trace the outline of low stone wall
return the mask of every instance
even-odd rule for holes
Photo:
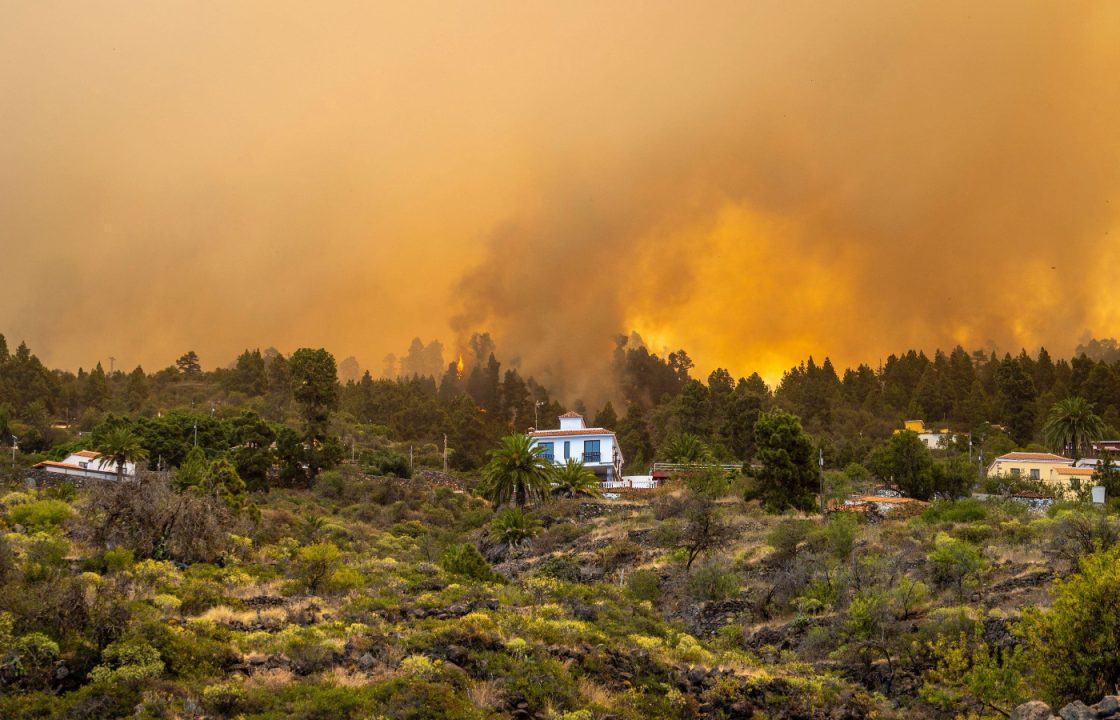
[[[1033,701],[1020,705],[1013,710],[1010,716],[1010,720],[1120,720],[1120,696],[1106,696],[1096,704],[1088,706],[1079,700],[1064,706],[1055,714],[1049,706],[1040,701]]]

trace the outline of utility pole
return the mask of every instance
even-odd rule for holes
[[[12,451],[12,463],[14,468],[16,462],[16,456],[18,449],[18,438],[12,434],[12,445],[11,449]]]
[[[413,447],[414,446],[410,445],[409,452],[409,460],[410,474],[414,471],[413,451]]]
[[[194,446],[197,447],[198,445],[198,433],[197,418],[194,422],[193,428],[194,442]]]
[[[823,448],[819,448],[819,456],[818,461],[820,489],[820,503],[822,518],[824,517],[825,513],[824,479],[824,469]]]
[[[534,402],[534,429],[539,429],[539,408],[544,402],[539,400]]]
[[[443,437],[444,440],[443,445],[443,472],[446,473],[448,472],[448,437],[446,432]]]

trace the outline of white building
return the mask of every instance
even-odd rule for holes
[[[584,462],[584,466],[591,470],[605,483],[613,483],[622,476],[623,457],[614,432],[607,429],[586,427],[583,416],[574,412],[567,412],[559,418],[560,428],[551,430],[530,430],[529,434],[534,446],[542,448],[544,456],[555,464],[562,465],[570,459]]]
[[[75,477],[105,480],[115,480],[117,476],[116,463],[94,451],[83,450],[71,454],[61,462],[45,461],[38,463],[34,467],[48,472]],[[134,463],[126,462],[123,469],[123,477],[130,478],[135,476],[136,469]]]

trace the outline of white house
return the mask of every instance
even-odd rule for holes
[[[115,480],[117,476],[116,463],[108,459],[103,459],[100,453],[94,451],[82,450],[71,454],[61,462],[45,461],[38,463],[34,467],[48,472],[76,477],[106,480]],[[123,469],[124,477],[129,478],[135,476],[136,469],[134,463],[126,462]]]
[[[614,432],[607,429],[586,427],[583,416],[575,412],[567,412],[559,417],[559,429],[545,430],[530,430],[529,434],[534,447],[540,447],[545,457],[559,466],[570,459],[581,461],[605,483],[613,483],[622,476],[623,457]]]

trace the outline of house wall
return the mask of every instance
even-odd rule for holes
[[[1039,480],[1043,481],[1057,489],[1065,491],[1070,489],[1070,478],[1059,474],[1060,470],[1071,467],[1071,464],[1023,460],[1019,461],[1005,461],[997,460],[992,465],[987,473],[988,477],[1007,476],[1015,475],[1015,469],[1025,478],[1029,479],[1033,478],[1031,470],[1037,471]]]
[[[564,442],[570,442],[570,452],[569,457],[576,460],[583,460],[584,440],[599,440],[601,460],[597,463],[584,461],[589,466],[596,464],[603,464],[608,465],[612,464],[614,448],[614,437],[610,435],[569,435],[565,436],[533,438],[533,444],[553,443],[554,463],[563,464],[566,459],[563,452]]]

